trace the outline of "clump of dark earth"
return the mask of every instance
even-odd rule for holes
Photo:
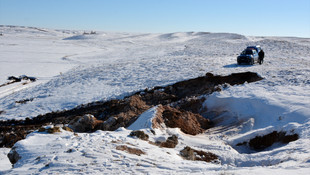
[[[94,111],[93,115],[97,118],[104,121],[106,121],[105,122],[98,126],[98,129],[114,131],[120,127],[127,127],[131,124],[136,120],[138,116],[150,108],[152,107],[148,105],[147,105],[145,101],[144,100],[143,101],[141,96],[136,94],[125,98],[126,99],[120,100],[114,100],[107,102],[106,106],[102,108],[98,108],[98,111]]]
[[[173,136],[168,137],[166,141],[164,142],[159,143],[159,146],[162,147],[171,148],[175,148],[178,143],[178,137],[175,135],[171,135]]]
[[[175,148],[177,146],[178,142],[178,137],[175,135],[173,135],[169,137],[165,140],[166,141],[158,140],[155,142],[149,141],[149,143],[160,147],[171,148]]]
[[[200,150],[196,150],[188,146],[187,146],[182,150],[181,149],[180,154],[184,159],[188,160],[199,161],[211,162],[215,162],[215,163],[219,162],[219,157],[217,155],[210,152],[205,152]]]
[[[16,126],[0,126],[0,147],[11,147],[18,141],[23,139],[30,133],[42,126],[40,125],[18,125]]]
[[[198,99],[199,96],[205,94],[210,94],[215,91],[219,90],[218,86],[224,84],[236,85],[248,82],[248,83],[263,80],[258,74],[250,72],[246,72],[242,73],[236,73],[226,76],[216,76],[208,72],[205,76],[179,82],[172,85],[139,91],[132,95],[120,100],[99,101],[79,106],[73,109],[53,112],[38,116],[32,119],[0,121],[0,147],[12,147],[15,142],[21,139],[24,139],[26,135],[34,130],[38,129],[44,125],[55,124],[67,124],[78,116],[82,116],[89,114],[93,116],[100,121],[95,124],[94,128],[89,129],[93,131],[98,129],[114,131],[120,127],[128,127],[144,112],[154,106],[161,105],[166,105],[164,112],[164,116],[168,118],[175,118],[180,125],[185,125],[185,121],[180,120],[174,115],[181,112],[182,115],[187,116],[191,116],[191,120],[196,122],[200,127],[191,129],[185,127],[181,127],[169,122],[165,123],[168,127],[180,127],[183,132],[195,135],[210,127],[210,122],[204,122],[204,119],[199,116],[199,114],[204,98]]]
[[[267,134],[263,136],[257,136],[254,138],[249,140],[249,142],[245,142],[237,144],[236,146],[248,145],[251,148],[257,151],[262,151],[267,148],[271,146],[275,143],[279,142],[285,144],[289,143],[290,142],[295,141],[299,139],[299,135],[297,134],[293,134],[287,135],[287,133],[282,131],[278,132],[277,131],[273,131],[272,133]]]
[[[149,138],[149,136],[142,131],[136,130],[138,131],[132,131],[130,134],[131,137],[136,137],[142,140],[146,140],[146,142]]]
[[[132,148],[125,145],[120,145],[116,147],[116,150],[119,150],[124,151],[128,153],[133,154],[140,156],[141,154],[145,154],[145,152],[141,150],[136,148]]]

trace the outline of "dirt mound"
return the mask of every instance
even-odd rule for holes
[[[115,130],[119,128],[120,127],[126,127],[133,123],[137,118],[138,116],[150,108],[150,106],[146,105],[145,101],[143,101],[139,95],[133,95],[133,96],[125,98],[124,100],[113,100],[109,107],[105,109],[102,113],[96,114],[98,119],[105,121],[100,125],[99,125],[97,129],[108,130]]]
[[[206,129],[210,128],[211,124],[209,120],[203,117],[199,114],[195,114],[191,112],[177,109],[169,106],[164,106],[164,110],[162,114],[162,117],[166,126],[172,128],[180,128],[182,132],[186,133],[187,134],[195,135],[201,133]]]
[[[71,110],[59,111],[37,116],[35,118],[23,120],[18,120],[0,121],[0,147],[11,147],[17,141],[24,138],[30,132],[41,127],[42,125],[53,124],[67,124],[77,116],[83,116],[87,114],[93,115],[96,119],[101,120],[93,129],[111,130],[115,130],[120,127],[129,127],[137,118],[141,114],[152,107],[160,104],[165,105],[171,104],[172,108],[167,106],[163,112],[164,123],[169,127],[180,127],[183,132],[190,134],[197,134],[210,127],[210,123],[205,119],[199,115],[200,109],[204,99],[198,99],[197,97],[203,94],[209,94],[215,91],[219,90],[218,85],[227,83],[231,85],[240,84],[247,82],[252,82],[261,80],[262,78],[255,73],[249,72],[238,73],[227,76],[215,76],[209,72],[205,76],[183,81],[164,87],[156,87],[150,90],[146,89],[120,100],[112,100],[104,102],[101,101],[79,106]],[[14,139],[8,139],[10,133],[17,137]],[[162,123],[158,117],[158,124]]]
[[[189,111],[184,110],[177,106],[179,108],[170,107],[172,106],[167,105],[163,106],[161,105],[157,107],[157,112],[155,117],[153,118],[152,123],[152,127],[155,128],[162,128],[166,127],[175,128],[180,128],[182,132],[186,133],[187,134],[195,135],[203,132],[207,129],[211,127],[212,127],[212,123],[210,120],[203,117],[200,114]]]

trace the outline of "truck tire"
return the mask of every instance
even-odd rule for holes
[[[251,60],[250,64],[253,65],[254,63],[254,59],[251,59]]]

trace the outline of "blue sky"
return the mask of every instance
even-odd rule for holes
[[[293,36],[306,37],[310,38],[310,0],[259,0],[255,1],[241,0],[0,0],[0,25],[12,25],[29,26],[62,29],[98,30],[105,31],[138,32],[164,33],[171,32],[203,31],[210,32],[222,32],[237,33],[246,35],[267,36]]]

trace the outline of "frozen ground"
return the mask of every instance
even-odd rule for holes
[[[207,72],[224,75],[236,72],[252,71],[257,72],[266,79],[259,82],[226,88],[221,92],[210,95],[205,103],[209,110],[208,116],[217,122],[217,126],[198,136],[189,136],[176,129],[157,130],[157,135],[150,137],[154,140],[176,134],[181,140],[176,149],[160,148],[143,141],[128,137],[130,130],[122,129],[115,132],[98,131],[91,134],[80,134],[76,136],[66,131],[52,135],[35,132],[16,144],[23,157],[13,169],[7,171],[6,149],[0,152],[1,161],[0,172],[11,174],[37,174],[44,173],[83,174],[120,173],[181,174],[195,173],[199,174],[208,172],[216,174],[264,174],[268,173],[283,174],[310,174],[309,120],[310,116],[310,39],[302,38],[264,37],[243,36],[239,34],[191,32],[185,33],[151,34],[118,33],[98,32],[93,35],[83,35],[83,31],[56,30],[19,27],[0,26],[0,49],[0,84],[6,83],[8,76],[28,75],[39,78],[36,82],[23,85],[22,82],[0,87],[0,120],[22,119],[53,111],[73,108],[78,105],[98,100],[107,100],[113,98],[121,98],[133,92],[150,87],[170,84],[178,81],[203,75]],[[300,139],[285,145],[275,145],[263,152],[254,152],[245,148],[236,148],[235,145],[258,135],[267,134],[275,130],[299,133]],[[236,55],[248,45],[261,45],[266,54],[264,65],[244,66],[236,65]],[[187,161],[178,156],[179,151],[187,145],[199,149],[212,152],[220,156],[221,164]],[[146,155],[136,156],[115,149],[116,145],[123,144],[139,148],[146,152]],[[29,99],[24,105],[15,102]],[[146,126],[136,123],[133,127]],[[152,135],[147,126],[144,130]],[[143,117],[153,114],[149,111]]]

